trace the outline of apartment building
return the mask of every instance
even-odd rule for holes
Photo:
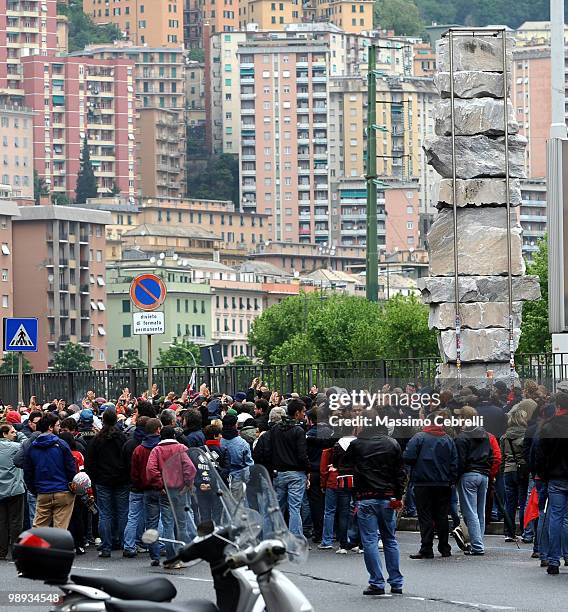
[[[19,60],[24,57],[38,55],[53,55],[58,51],[57,28],[56,0],[0,0],[0,96],[20,102],[24,95],[22,66]]]
[[[14,283],[13,264],[14,260],[13,247],[13,220],[21,215],[19,209],[15,202],[0,199],[0,317],[2,318],[14,316],[14,297],[13,293]],[[0,329],[0,339],[3,347],[3,324]]]
[[[14,313],[22,317],[38,317],[40,345],[37,353],[30,353],[28,357],[35,370],[44,371],[53,364],[54,354],[68,342],[80,343],[93,356],[92,367],[103,370],[107,365],[106,338],[105,225],[111,220],[107,212],[87,210],[76,206],[20,206],[20,216],[13,218],[13,261]]]
[[[239,45],[241,149],[241,204],[244,210],[264,213],[273,216],[273,240],[284,241],[325,242],[329,236],[328,104],[329,51],[327,47],[306,39],[284,39],[256,38]]]
[[[511,76],[511,96],[515,117],[519,125],[519,133],[526,137],[528,142],[525,151],[525,161],[528,178],[546,177],[546,142],[549,136],[551,117],[551,100],[550,95],[543,95],[543,92],[550,92],[551,87],[550,70],[550,47],[518,49],[514,51]]]
[[[433,77],[436,71],[436,57],[435,52],[429,43],[420,42],[414,44],[412,49],[413,53],[413,68],[412,75],[419,77]]]
[[[158,46],[154,47],[149,45],[137,46],[128,41],[116,41],[112,44],[100,45],[90,45],[80,52],[73,55],[90,57],[96,59],[118,60],[126,59],[134,63],[135,68],[134,72],[135,90],[138,106],[143,107],[175,109],[182,110],[185,106],[185,50],[180,46],[172,47]]]
[[[244,31],[211,35],[206,51],[205,72],[205,98],[207,141],[213,155],[224,153],[238,155],[240,151],[241,129],[240,115],[241,93],[241,78],[250,81],[250,76],[240,73],[240,66],[237,52],[239,44],[246,41],[247,35]],[[249,95],[247,99],[254,101],[254,93]]]
[[[182,45],[184,40],[183,19],[184,4],[182,0],[122,0],[119,7],[113,2],[114,6],[107,0],[83,0],[83,10],[96,23],[115,23],[127,38],[137,45],[147,45],[153,47],[178,47]]]
[[[188,61],[186,68],[186,85],[185,89],[186,93],[186,106],[189,125],[196,125],[205,120],[205,68],[204,63],[193,61]]]
[[[241,0],[239,3],[239,28],[244,31],[248,26],[261,30],[283,31],[286,25],[292,23],[297,23],[302,21],[302,0],[281,0],[274,2],[271,0]]]
[[[383,189],[385,206],[384,206],[386,229],[386,237],[385,248],[387,253],[409,251],[413,252],[419,248],[421,235],[420,218],[420,185],[415,181],[405,183],[391,184]]]
[[[34,197],[33,164],[33,116],[31,110],[18,105],[0,103],[0,199],[12,199],[21,204],[33,203]]]
[[[521,181],[521,190],[522,202],[520,208],[520,215],[519,219],[523,230],[522,238],[523,242],[522,247],[523,254],[527,260],[531,260],[534,252],[538,250],[538,242],[545,236],[547,228],[547,201],[546,180],[543,178],[529,178]]]
[[[315,5],[316,19],[323,20],[327,20],[343,29],[346,32],[352,33],[369,32],[373,29],[373,14],[374,0],[312,0]]]
[[[222,32],[231,32],[239,29],[239,8],[242,3],[237,0],[184,0],[184,40],[186,48],[204,48],[208,42],[204,37],[204,24],[208,23],[211,33]]]
[[[179,112],[163,108],[141,108],[138,112],[138,128],[136,134],[136,141],[138,154],[139,184],[140,193],[143,197],[158,198],[181,198],[185,193],[185,126],[180,121]]]
[[[134,65],[127,60],[102,60],[80,57],[29,56],[22,59],[26,105],[33,110],[34,167],[53,193],[72,199],[74,195],[83,142],[86,137],[100,195],[111,193],[116,187],[122,195],[133,198],[136,194],[135,122]]]

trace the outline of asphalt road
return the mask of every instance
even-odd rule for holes
[[[311,550],[308,562],[302,565],[286,565],[281,567],[309,598],[318,612],[369,611],[384,610],[443,612],[451,610],[558,611],[568,609],[568,568],[561,567],[560,576],[549,576],[538,565],[538,561],[530,559],[531,547],[523,544],[519,551],[514,544],[504,544],[502,536],[486,536],[486,557],[466,557],[456,549],[452,558],[444,559],[438,557],[431,561],[413,561],[408,558],[409,554],[417,551],[418,533],[400,532],[399,537],[401,545],[401,568],[405,578],[404,596],[365,597],[361,594],[368,580],[361,554],[336,555],[331,551]],[[105,575],[131,577],[166,573],[177,586],[179,602],[196,597],[210,598],[212,594],[212,582],[205,564],[175,571],[169,571],[150,567],[147,555],[140,555],[134,559],[123,559],[118,552],[110,559],[98,559],[95,551],[91,550],[86,555],[77,559],[73,570],[79,573],[104,572]],[[42,583],[17,578],[14,563],[0,562],[0,610],[12,610],[7,604],[7,592],[49,592]],[[48,606],[29,607],[19,605],[21,611],[46,610]]]

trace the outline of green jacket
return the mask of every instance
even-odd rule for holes
[[[23,470],[15,466],[13,460],[15,455],[21,447],[21,443],[10,441],[4,438],[0,438],[0,500],[24,493],[25,491],[23,475]]]

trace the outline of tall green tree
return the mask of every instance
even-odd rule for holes
[[[2,363],[0,366],[0,374],[10,374],[19,372],[19,363],[18,354],[14,352],[8,352],[3,355],[2,359]],[[30,373],[32,370],[32,366],[28,360],[24,355],[23,360],[23,373]]]
[[[77,178],[76,193],[75,202],[78,204],[84,204],[88,198],[95,198],[98,196],[97,183],[90,157],[90,153],[86,135],[82,145],[80,168]]]
[[[81,345],[69,342],[63,346],[60,350],[55,353],[54,359],[53,370],[58,371],[68,371],[91,370],[93,369],[91,365],[92,358]]]
[[[248,340],[255,348],[257,354],[265,363],[340,362],[356,360],[371,360],[385,358],[437,356],[436,332],[428,329],[428,309],[415,297],[396,296],[385,304],[372,303],[361,297],[337,295],[319,296],[310,293],[288,298],[266,310],[253,324]]]
[[[409,36],[418,36],[424,31],[424,24],[414,0],[376,0],[374,8],[374,26],[383,29],[390,30],[394,30],[396,35]]]
[[[128,368],[141,368],[146,366],[146,364],[139,356],[137,350],[129,350],[124,354],[115,362],[114,367],[115,369]]]
[[[49,196],[49,190],[45,181],[39,174],[36,169],[34,172],[34,197],[35,205],[40,205],[42,196],[43,197]]]
[[[189,196],[194,198],[211,199],[230,200],[237,204],[239,201],[239,167],[238,160],[235,156],[227,154],[223,154],[219,156],[210,158],[207,164],[205,171],[189,179],[188,184]]]
[[[527,274],[535,275],[539,277],[541,293],[541,298],[535,301],[523,303],[523,314],[521,328],[521,334],[518,351],[520,353],[540,353],[550,351],[552,346],[548,323],[548,246],[546,235],[538,242],[538,249],[534,254],[533,259],[527,267]]]
[[[195,363],[200,364],[200,349],[196,344],[183,340],[179,342],[175,339],[168,349],[159,349],[158,365],[162,367],[173,366],[191,366]]]

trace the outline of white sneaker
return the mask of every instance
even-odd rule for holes
[[[348,554],[348,551],[346,549],[340,548],[335,551],[335,554]]]
[[[383,544],[382,540],[379,539],[378,546],[379,550],[383,550]]]
[[[329,550],[333,549],[333,547],[332,545],[328,545],[320,544],[316,547],[320,550]]]
[[[350,552],[357,554],[363,554],[364,552],[363,548],[358,546],[356,546],[351,549],[350,548]]]
[[[101,538],[97,537],[95,540],[95,546],[97,547],[101,545],[102,543],[102,542]]]

